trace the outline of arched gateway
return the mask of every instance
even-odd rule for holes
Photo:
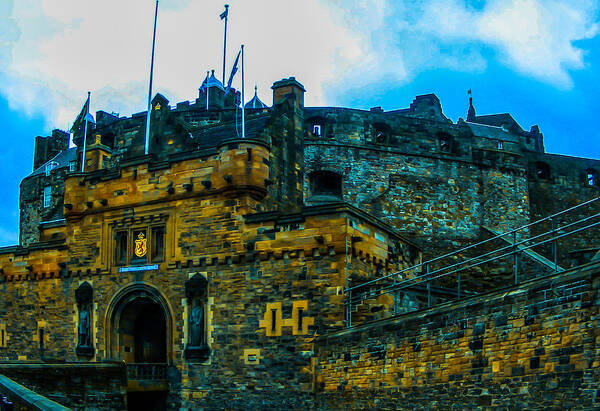
[[[109,304],[106,315],[106,357],[113,360],[123,360],[128,364],[167,364],[172,362],[172,312],[167,301],[155,287],[147,283],[140,282],[126,286],[116,293]]]

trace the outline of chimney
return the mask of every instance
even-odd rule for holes
[[[276,82],[272,85],[273,93],[273,104],[274,106],[284,100],[289,98],[293,99],[293,104],[295,108],[304,108],[304,96],[305,90],[302,84],[297,81],[294,76]]]

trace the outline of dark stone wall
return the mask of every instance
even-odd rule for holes
[[[68,167],[54,169],[47,175],[44,173],[33,175],[23,180],[20,185],[20,192],[19,205],[20,211],[19,242],[22,246],[32,244],[42,240],[40,228],[40,222],[59,220],[63,218],[64,195],[65,185],[65,177],[69,171]],[[43,199],[44,187],[51,186],[51,198],[49,207],[44,207]]]
[[[98,409],[113,410],[121,410],[126,409],[126,375],[124,363],[83,364],[79,363],[65,363],[61,364],[43,363],[20,363],[0,362],[0,373],[31,390],[66,407],[76,410]]]
[[[35,140],[34,154],[33,171],[45,163],[61,151],[67,149],[69,144],[69,134],[61,130],[55,129],[50,136],[45,137],[37,136]]]

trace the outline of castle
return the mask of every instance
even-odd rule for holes
[[[475,274],[472,270],[453,283],[442,279],[426,289],[415,283],[405,293],[379,293],[375,288],[427,274],[422,263],[489,238],[505,233],[598,197],[600,161],[546,153],[538,126],[525,130],[509,114],[477,115],[471,100],[465,118],[455,123],[444,116],[439,99],[433,94],[417,96],[408,108],[390,111],[304,106],[304,87],[293,76],[273,83],[273,107],[266,106],[257,96],[245,104],[245,137],[241,135],[239,92],[226,90],[214,74],[201,85],[197,100],[173,105],[159,93],[152,100],[148,155],[145,151],[146,112],[121,117],[99,110],[85,137],[80,129],[69,148],[69,134],[55,129],[49,137],[36,137],[33,172],[20,185],[20,245],[0,248],[0,373],[47,398],[76,409],[88,406],[106,409],[382,407],[427,408],[442,406],[551,406],[597,402],[597,267],[594,257],[600,245],[595,232],[577,232],[570,243],[548,253],[547,243],[529,251],[518,249],[517,238],[538,233],[528,227],[510,242],[513,252],[530,253],[512,263],[492,262]],[[508,294],[493,294],[513,278],[513,268],[522,275]],[[356,307],[348,303],[350,292],[360,286]],[[18,403],[19,396],[6,390],[0,378],[0,391]]]

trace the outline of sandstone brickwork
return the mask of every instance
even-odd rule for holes
[[[413,408],[413,399],[422,408],[452,405],[500,407],[571,404],[578,395],[589,405],[595,401],[592,338],[596,306],[596,270],[575,268],[553,283],[534,261],[518,262],[517,267],[534,281],[504,294],[486,294],[506,285],[512,274],[510,263],[496,262],[463,279],[463,295],[472,299],[434,307],[450,298],[435,298],[428,309],[421,293],[379,294],[376,289],[423,275],[423,260],[528,223],[598,195],[598,161],[545,154],[539,129],[523,130],[509,115],[475,116],[454,123],[445,116],[435,95],[418,96],[408,109],[391,111],[304,107],[304,87],[292,76],[273,84],[274,107],[246,109],[246,138],[241,138],[235,90],[228,94],[216,78],[201,87],[196,101],[171,105],[160,93],[152,101],[149,154],[144,154],[145,112],[122,118],[100,110],[88,131],[84,153],[82,132],[73,135],[74,148],[60,147],[61,132],[36,140],[36,169],[21,182],[21,244],[0,249],[0,361],[20,364],[45,362],[49,370],[56,365],[59,382],[49,391],[35,375],[45,368],[30,366],[27,372],[0,365],[0,372],[54,399],[67,405],[119,409],[123,403],[172,409],[209,408],[245,409],[399,407]],[[567,268],[589,264],[599,247],[596,235],[587,231],[560,245],[560,257],[569,261]],[[79,397],[65,387],[69,367],[83,375],[105,360],[125,364],[121,373],[101,373],[79,388]],[[455,284],[439,283],[435,292],[453,296]],[[350,311],[349,298],[362,299]],[[550,257],[548,246],[535,251]],[[371,282],[387,275],[385,282]]]

